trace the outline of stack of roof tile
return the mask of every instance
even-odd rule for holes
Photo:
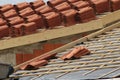
[[[120,0],[111,0],[111,3],[112,11],[115,11],[120,9]]]
[[[24,9],[31,6],[30,5],[30,4],[26,2],[24,2],[16,4],[16,7],[14,8],[17,8],[17,11],[23,10]]]
[[[7,25],[4,25],[0,26],[0,38],[4,37],[8,37],[9,35],[9,29]]]
[[[34,1],[30,3],[24,2],[16,4],[17,5],[8,4],[1,6],[0,7],[0,13],[1,11],[0,18],[0,38],[7,37],[9,36],[14,37],[21,36],[34,33],[36,32],[36,29],[42,28],[44,25],[42,18],[40,15],[37,15],[34,9],[39,7],[45,4],[42,0],[41,1],[40,3],[40,0],[35,0],[37,1]],[[42,24],[39,24],[40,23]]]
[[[40,7],[46,4],[42,1],[44,0],[37,0],[29,3],[31,4],[31,5],[33,9],[39,8]]]
[[[44,5],[40,7],[35,9],[36,12],[42,14],[48,13],[54,11],[52,8],[46,5]]]
[[[120,9],[120,0],[49,0],[46,5],[43,0],[35,0],[37,1],[29,2],[31,3],[25,2],[19,3],[15,5],[9,4],[5,4],[7,5],[0,6],[0,27],[1,25],[0,31],[1,29],[0,35],[1,33],[0,38],[11,36],[9,37],[13,37],[25,35],[33,33],[35,33],[37,29],[46,28],[47,28],[51,29],[61,25],[66,26],[70,26],[75,24],[78,23],[87,22],[96,19],[96,14],[100,14],[112,10],[110,11],[115,11],[119,9]],[[5,33],[9,35],[4,35],[2,30],[4,30],[3,26],[7,26],[9,32]],[[23,32],[25,31],[24,28],[28,29],[27,30],[26,31],[28,32]],[[33,24],[34,21],[34,26]],[[29,29],[27,28],[31,28]],[[29,23],[29,26],[28,25]],[[15,31],[16,30],[18,31]]]
[[[37,27],[37,29],[44,28],[44,23],[42,19],[42,17],[37,14],[35,14],[25,17],[27,18],[27,22],[35,22]]]
[[[45,53],[43,54],[42,54],[38,57],[40,58],[36,58],[32,60],[31,60],[27,63],[23,65],[20,66],[20,69],[25,70],[29,70],[36,69],[43,66],[48,64],[49,61],[47,61],[53,58],[57,58],[56,55],[58,53]],[[86,55],[90,54],[90,51],[86,48],[82,46],[78,46],[80,47],[77,47],[73,49],[69,52],[61,56],[60,59],[64,60],[68,60],[82,58],[80,57]]]
[[[63,0],[50,0],[46,3],[50,6],[53,7],[60,4],[67,1]]]
[[[34,14],[34,10],[33,12],[32,8],[28,7],[26,8],[25,8],[19,11],[20,14],[19,15],[24,18],[25,17],[29,16],[30,15]]]
[[[48,61],[46,60],[39,60],[41,61],[36,61],[32,62],[27,65],[22,66],[21,69],[22,70],[29,70],[38,69],[38,68],[47,64],[48,64]]]
[[[77,47],[75,48],[71,51],[66,54],[65,54],[62,56],[61,57],[62,60],[66,60],[71,59],[80,58],[80,57],[90,53],[90,52],[87,48],[80,46],[81,47]]]
[[[95,10],[96,14],[100,14],[101,13],[110,11],[110,9],[109,0],[91,0],[91,3],[93,7]]]
[[[79,1],[72,3],[73,9],[74,7],[77,11],[78,10],[82,8],[90,6],[89,2],[85,1]]]
[[[5,5],[4,5],[0,7],[0,11],[3,13],[9,10],[14,9],[14,6],[11,4],[7,4]]]
[[[42,15],[44,16],[46,23],[46,27],[48,28],[52,28],[56,26],[60,26],[61,24],[61,19],[59,14],[55,12],[50,12]]]
[[[78,17],[80,18],[78,18],[80,22],[86,22],[96,19],[96,16],[92,7],[87,7],[79,9],[78,13]]]
[[[47,64],[48,64],[48,60],[52,58],[56,58],[55,57],[57,53],[53,53],[49,54],[45,53],[47,54],[41,54],[40,57],[42,57],[31,61],[27,64],[20,66],[20,69],[25,70],[36,69]]]
[[[64,25],[67,26],[73,25],[77,23],[77,21],[76,17],[77,11],[73,9],[68,9],[70,10],[66,10],[61,12],[63,19]]]

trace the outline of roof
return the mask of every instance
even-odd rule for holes
[[[89,31],[91,31],[99,29],[103,27],[101,24],[102,24],[102,21],[101,23],[98,27],[94,26],[93,28],[93,25],[97,25],[96,24],[96,22],[100,20],[98,20],[94,21],[93,24],[89,24],[89,22],[85,24],[77,24],[80,20],[80,19],[77,21],[74,16],[78,15],[77,14],[73,12],[69,15],[68,15],[69,13],[63,14],[66,16],[64,21],[60,16],[58,11],[71,9],[72,10],[76,10],[74,9],[73,9],[69,2],[64,2],[64,0],[63,1],[63,3],[65,3],[62,7],[57,7],[57,10],[52,7],[54,7],[56,6],[50,7],[50,5],[45,5],[45,3],[43,2],[38,3],[39,1],[43,1],[42,0],[38,0],[38,2],[33,0],[10,0],[6,1],[1,1],[0,6],[1,4],[1,12],[4,14],[0,16],[5,19],[8,25],[6,32],[8,32],[10,33],[3,34],[4,31],[0,33],[0,45],[3,47],[0,47],[0,50],[16,47],[21,46],[27,45],[35,43],[42,41],[53,39],[66,36],[77,34]],[[24,27],[22,26],[27,27],[25,24],[27,24],[26,21],[31,23],[32,22],[25,18],[28,16],[32,15],[34,14],[38,15],[42,18],[40,18],[37,20],[32,18],[33,22],[35,22],[34,26],[31,27],[30,25],[28,26],[30,29],[30,30],[26,28],[27,29],[23,30],[20,28]],[[92,14],[91,12],[89,13],[93,15],[91,17],[91,15],[86,17],[84,21],[84,16],[82,22],[86,22],[86,20],[88,21],[96,19],[95,17],[96,17],[92,8]],[[59,4],[59,0],[54,1],[55,0],[51,1],[51,5],[52,4],[56,3],[55,4],[59,5],[62,4],[61,1]],[[17,33],[18,26],[16,30],[16,28],[16,25],[19,25],[19,29],[20,29],[20,33]],[[45,14],[47,14],[52,13],[50,12],[54,13],[46,17]],[[15,28],[14,31],[12,28],[9,29],[9,27],[12,27]],[[45,19],[46,19],[45,21],[42,17],[43,15]],[[15,17],[17,17],[20,19],[15,19]],[[22,42],[20,42],[18,44],[18,40]],[[47,29],[46,28],[48,27],[51,29]],[[91,26],[87,26],[85,25],[91,25]],[[63,22],[64,24],[64,26],[62,25]],[[63,27],[66,26],[70,26],[68,27]],[[40,36],[41,36],[42,34],[42,37],[37,37]],[[36,11],[40,9],[40,11]],[[1,23],[2,24],[4,21],[1,22]],[[73,30],[72,32],[69,30]],[[87,29],[85,28],[84,27],[87,27]],[[54,28],[56,29],[53,29],[50,28]],[[83,1],[82,1],[83,3],[85,2]],[[78,12],[77,9],[76,12]],[[3,24],[6,25],[6,23]],[[56,28],[54,27],[57,27],[57,30]],[[2,5],[5,4],[7,5]],[[48,24],[43,24],[46,23]],[[13,31],[15,32],[14,34]],[[30,34],[32,35],[27,35]],[[32,37],[33,39],[30,38]],[[44,6],[44,10],[43,8]],[[38,24],[39,22],[39,26]],[[18,24],[22,24],[20,25]],[[80,27],[78,27],[79,25]],[[83,27],[81,27],[82,25]],[[36,28],[37,26],[37,30]],[[84,28],[84,30],[82,29]],[[54,33],[54,37],[53,35]],[[31,30],[33,31],[30,31]],[[33,33],[35,34],[32,34]],[[19,36],[21,37],[18,37]]]
[[[0,50],[22,46],[36,43],[44,41],[58,38],[72,35],[77,34],[83,33],[85,32],[97,30],[102,28],[107,25],[111,23],[119,20],[119,15],[120,11],[118,10],[119,6],[118,6],[114,8],[116,9],[112,11],[115,11],[113,12],[108,11],[108,9],[104,8],[99,7],[97,10],[96,14],[101,14],[96,16],[98,18],[99,16],[99,19],[95,20],[93,19],[96,19],[95,16],[93,9],[89,12],[82,14],[83,16],[80,15],[77,17],[81,17],[81,19],[80,18],[79,18],[78,23],[80,20],[80,23],[83,18],[82,22],[86,22],[87,21],[92,20],[91,22],[76,24],[76,19],[74,19],[74,15],[71,14],[73,14],[72,11],[69,13],[64,14],[64,16],[66,20],[62,20],[58,19],[60,16],[60,14],[58,18],[57,16],[56,19],[52,19],[47,21],[53,28],[53,26],[56,27],[57,25],[57,28],[53,29],[41,29],[43,30],[35,29],[30,27],[32,26],[28,26],[32,29],[33,29],[33,32],[30,31],[26,32],[25,30],[21,30],[19,34],[15,29],[14,31],[16,32],[14,36],[14,33],[11,35],[12,32],[3,35],[2,33],[6,31],[1,32],[2,36],[1,34],[0,47],[1,45]],[[8,8],[13,8],[13,6],[12,4],[16,4],[17,6],[19,5],[15,3],[17,3],[22,4],[18,2],[23,2],[23,4],[24,6],[21,7],[25,7],[28,6],[27,10],[29,10],[19,15],[16,15],[16,14],[14,10],[15,9],[11,10],[14,12],[12,13],[10,9],[10,13],[11,12],[8,16],[13,18],[13,16],[21,16],[22,15],[23,17],[26,16],[33,14],[34,12],[30,10],[30,5],[25,2],[22,1],[27,1],[28,3],[32,1],[33,2],[35,1],[33,0],[9,0],[7,1],[3,0],[0,2],[1,6],[2,4],[6,4],[11,3],[11,4],[8,5]],[[84,7],[83,6],[87,5],[88,8],[88,2],[86,3],[86,1],[82,1],[86,5],[79,5],[78,3],[78,6],[74,5],[73,4],[74,1],[75,1],[75,4],[78,1],[78,2],[82,2],[77,0],[67,0],[69,1],[67,2],[69,3],[59,0],[51,0],[51,2],[50,3],[54,5],[61,5],[61,2],[65,3],[64,4],[64,6],[62,6],[62,10],[70,9],[74,10],[73,9],[75,7],[74,11],[77,7],[77,11],[80,6]],[[50,6],[54,9],[52,5],[49,4],[44,6],[43,7],[45,7],[46,6],[46,8],[39,12],[45,12],[49,13],[50,10],[51,12],[51,8],[48,7]],[[16,21],[13,20],[13,22],[14,22],[19,25],[19,24],[22,24],[20,27],[18,28],[21,28],[21,26],[25,26],[21,23],[25,23],[26,25],[26,21],[21,19]],[[65,24],[63,24],[70,27],[64,27],[60,25],[57,24],[62,22],[59,21],[64,21]],[[59,8],[55,9],[55,13],[56,11],[58,14],[61,9],[61,7],[57,7]],[[100,4],[106,3],[108,7],[108,4],[109,2],[104,1],[102,2],[99,0],[100,2]],[[33,8],[38,7],[38,6],[38,4],[37,4],[33,6],[35,7]],[[70,6],[71,4],[71,8],[69,6],[65,6],[69,4]],[[37,25],[38,26],[40,27],[42,22],[41,23],[41,24]],[[117,4],[114,4],[110,6],[113,6]],[[52,14],[54,15],[51,16],[55,16],[53,18],[57,15]],[[35,22],[37,22],[39,21],[36,21],[34,18]],[[34,23],[34,28],[36,25]],[[40,6],[39,7],[40,9],[42,6]],[[92,15],[87,15],[87,14],[91,14]],[[43,1],[47,1],[49,0],[45,0]],[[117,3],[116,1],[113,3]],[[67,15],[71,15],[71,17],[69,16]],[[8,32],[8,30],[7,28],[7,31],[5,32]],[[9,30],[10,31],[12,31],[12,29]],[[72,4],[73,6],[73,8],[72,9]],[[107,10],[107,13],[103,13],[106,12]],[[44,20],[39,20],[41,21],[43,21]],[[49,25],[45,26],[48,27],[48,26]],[[25,31],[26,35],[24,33]],[[31,35],[27,35],[30,34],[32,34]],[[22,9],[25,10],[27,9]],[[35,10],[37,9],[32,9]],[[101,11],[102,8],[102,13]],[[53,9],[52,11],[54,12]],[[9,23],[9,18],[8,21]],[[11,20],[10,23],[11,25]],[[55,23],[50,23],[53,22]],[[33,34],[30,33],[35,33]],[[40,36],[42,37],[37,37]],[[103,10],[105,9],[105,11]],[[79,12],[78,10],[77,12]],[[102,14],[102,18],[101,16]],[[68,23],[69,21],[69,25]],[[32,36],[32,40],[31,38]],[[18,41],[19,39],[19,43]],[[36,1],[35,2],[36,4]],[[27,5],[24,5],[25,4]],[[85,16],[86,15],[88,16]],[[91,16],[93,17],[90,17]],[[12,25],[13,27],[13,24]],[[19,36],[21,37],[18,37]]]
[[[19,71],[10,76],[13,77],[20,77],[20,80],[55,80],[80,80],[104,78],[110,78],[115,77],[120,75],[120,46],[119,48],[120,42],[120,27],[118,27],[106,32],[103,34],[97,36],[97,37],[89,39],[88,41],[84,41],[84,42],[82,45],[81,42],[77,43],[76,45],[71,48],[66,49],[64,52],[62,52],[58,53],[58,57],[68,52],[74,48],[78,46],[84,46],[88,48],[91,52],[91,53],[92,54],[83,56],[79,59],[71,60],[68,60],[64,61],[58,58],[59,59],[54,59],[50,60],[49,64],[38,69],[39,70],[23,71]]]

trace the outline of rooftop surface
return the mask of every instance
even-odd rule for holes
[[[82,80],[91,79],[106,78],[110,78],[115,77],[120,75],[120,40],[120,28],[116,28],[112,30],[104,33],[105,34],[100,35],[95,38],[90,39],[89,41],[85,41],[84,44],[77,44],[71,48],[66,50],[66,51],[60,53],[59,52],[57,56],[59,57],[64,54],[69,52],[70,51],[74,48],[78,46],[84,46],[88,48],[91,52],[91,54],[89,55],[84,56],[79,59],[72,60],[68,60],[64,61],[60,59],[59,58],[50,60],[49,64],[46,66],[44,66],[37,70],[27,71],[19,71],[10,76],[13,77],[20,77],[20,80]]]

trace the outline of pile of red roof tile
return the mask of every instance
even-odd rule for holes
[[[46,29],[54,28],[61,25],[66,26],[70,26],[75,24],[78,23],[87,22],[96,19],[96,14],[99,14],[110,11],[115,11],[119,9],[120,9],[120,0],[49,0],[46,5],[43,1],[44,0],[35,0],[37,1],[29,2],[31,3],[25,2],[19,3],[15,5],[9,4],[5,4],[7,5],[0,6],[0,38],[6,37],[10,36],[11,37],[23,36],[24,35],[35,33],[37,29],[48,28]]]
[[[25,70],[27,70],[38,69],[38,68],[48,64],[49,61],[47,61],[53,58],[57,58],[56,55],[58,53],[50,53],[52,54],[48,53],[44,53],[46,54],[42,54],[39,56],[40,57],[31,61],[27,64],[20,66],[20,69]],[[68,60],[69,58],[69,60],[73,59],[77,59],[81,57],[82,56],[89,54],[90,54],[90,51],[86,48],[82,46],[80,46],[75,48],[69,52],[65,54],[60,57],[62,60]]]
[[[80,46],[81,47],[77,47],[75,48],[71,51],[61,57],[62,60],[66,60],[71,59],[80,58],[80,57],[90,53],[90,52],[87,48]]]
[[[112,11],[115,11],[120,9],[120,0],[111,0],[111,5]]]
[[[36,69],[47,64],[48,64],[48,60],[52,58],[56,58],[55,57],[57,53],[50,53],[52,54],[44,53],[46,54],[42,54],[41,53],[40,58],[38,58],[29,62],[30,63],[20,66],[20,69],[24,70],[35,69]]]

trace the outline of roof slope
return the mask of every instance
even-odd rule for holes
[[[41,68],[37,70],[27,71],[19,71],[10,76],[13,77],[18,77],[22,78],[19,80],[41,80],[39,79],[44,80],[73,80],[90,79],[107,78],[115,77],[116,76],[120,75],[120,40],[120,27],[118,28],[114,28],[113,30],[103,33],[105,34],[100,35],[95,38],[90,39],[89,41],[85,41],[84,44],[78,43],[80,44],[77,44],[71,48],[70,48],[63,52],[58,53],[57,57],[58,56],[60,56],[68,52],[75,47],[80,46],[84,46],[88,48],[91,52],[91,55],[87,55],[82,57],[79,59],[63,61],[59,59],[52,59],[47,66],[41,67]]]

